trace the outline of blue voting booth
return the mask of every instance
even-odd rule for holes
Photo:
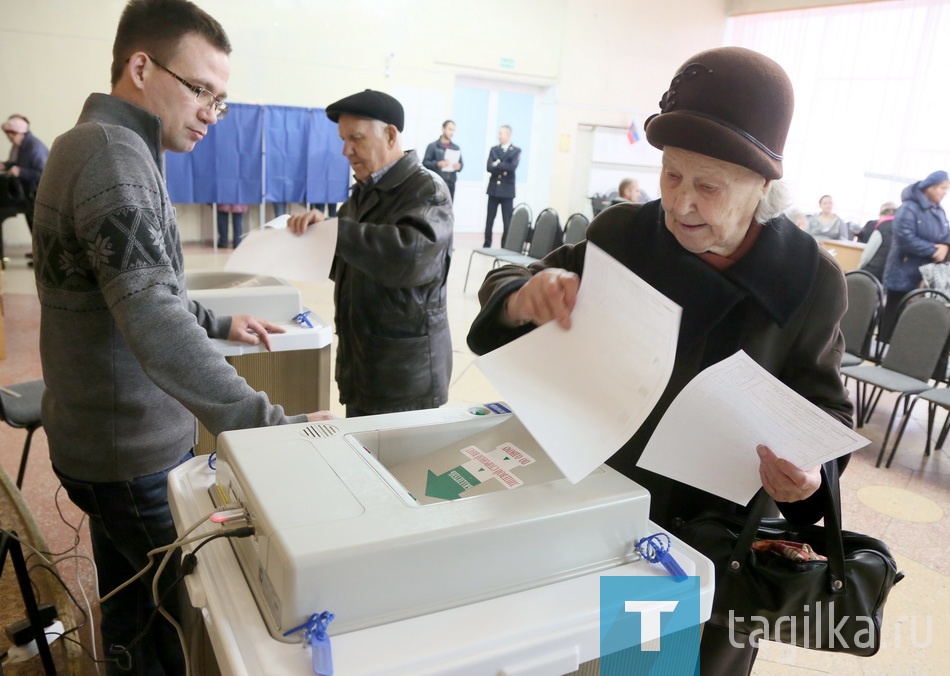
[[[232,103],[224,120],[210,127],[207,136],[189,153],[166,153],[166,172],[169,195],[173,203],[216,203],[259,204],[265,202],[336,203],[345,201],[348,194],[349,164],[342,154],[342,140],[338,138],[337,125],[327,118],[324,109],[255,105]]]

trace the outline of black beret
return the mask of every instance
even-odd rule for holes
[[[331,121],[338,122],[341,114],[350,114],[355,116],[377,120],[393,125],[402,133],[404,125],[404,109],[397,99],[385,93],[368,89],[346,97],[329,105],[326,109],[326,114]]]

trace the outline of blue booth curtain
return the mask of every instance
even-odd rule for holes
[[[314,109],[230,103],[228,118],[210,127],[208,134],[189,154],[166,153],[166,177],[170,199],[174,203],[218,203],[259,204],[263,201],[324,203],[345,201],[348,195],[349,164],[342,154],[342,140],[338,139],[337,125],[327,118],[323,109]],[[266,186],[262,173],[266,137]]]
[[[349,181],[349,162],[342,154],[343,142],[338,133],[337,124],[329,120],[324,109],[310,109],[311,124],[309,142],[307,181],[307,201],[316,204],[344,202],[348,197]]]
[[[223,121],[210,127],[207,137],[192,150],[194,166],[195,201],[201,203],[259,204],[262,200],[263,120],[263,109],[259,106],[243,104],[230,104],[228,117]]]
[[[167,189],[171,203],[194,203],[194,182],[192,153],[185,153],[165,152],[165,166]]]
[[[268,202],[288,202],[301,203],[306,201],[308,154],[308,140],[310,128],[310,117],[308,109],[296,107],[278,106],[265,106],[264,125],[266,160],[264,200]]]

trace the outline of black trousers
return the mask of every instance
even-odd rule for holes
[[[446,181],[446,184],[450,193],[450,195],[454,203],[454,198],[455,188],[456,184],[455,181],[450,182]]]
[[[485,236],[483,246],[487,248],[492,246],[492,232],[499,205],[502,212],[503,230],[501,243],[502,247],[506,238],[513,210],[513,198],[507,198],[488,196],[488,203]]]
[[[889,343],[890,339],[899,317],[899,310],[900,302],[909,291],[894,291],[888,290],[886,294],[886,300],[881,320],[878,338],[880,342]]]

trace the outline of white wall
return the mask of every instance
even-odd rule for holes
[[[452,91],[456,76],[502,79],[551,88],[557,123],[546,143],[551,157],[550,184],[540,191],[563,216],[585,207],[586,182],[573,179],[575,164],[590,160],[576,153],[578,128],[584,125],[627,126],[634,115],[642,119],[654,111],[676,68],[693,52],[723,43],[727,0],[543,0],[403,0],[197,0],[227,29],[234,47],[229,95],[233,101],[320,107],[365,87],[397,92],[428,92],[414,99],[442,109],[406,112],[438,121],[451,114]],[[0,117],[17,111],[30,116],[34,133],[48,143],[72,126],[89,91],[107,91],[114,30],[124,4],[123,0],[0,0]],[[184,239],[199,239],[198,208],[179,210]],[[26,237],[26,229],[7,227],[6,237]]]

